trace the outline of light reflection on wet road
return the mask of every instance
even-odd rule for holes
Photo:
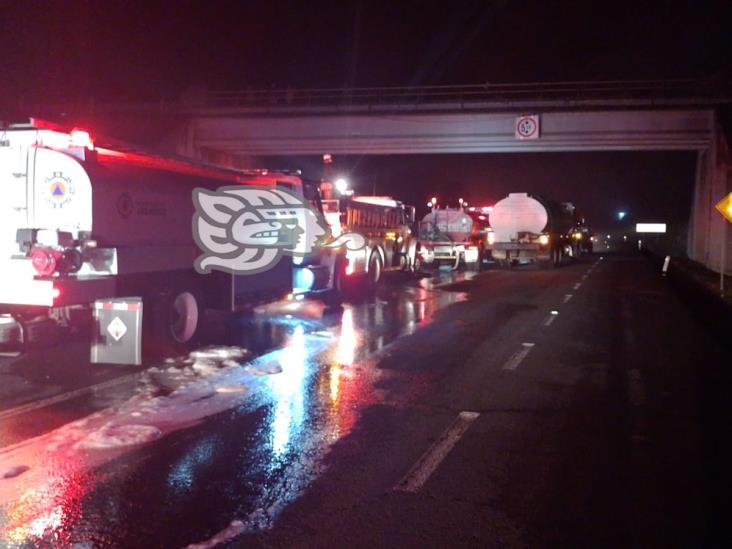
[[[245,368],[237,367],[212,375],[191,399],[185,400],[185,414],[177,408],[148,422],[159,429],[164,438],[144,445],[48,452],[48,435],[0,451],[0,476],[22,456],[33,455],[32,469],[16,478],[0,480],[5,497],[0,493],[0,539],[18,546],[35,546],[41,543],[90,543],[95,547],[150,547],[150,540],[157,540],[156,546],[179,547],[208,538],[238,518],[244,530],[270,527],[279,512],[305,489],[323,470],[323,458],[332,444],[350,432],[365,408],[382,400],[385,392],[375,385],[387,376],[406,375],[377,369],[378,356],[389,344],[431,322],[436,311],[465,299],[465,294],[434,289],[441,284],[463,279],[465,275],[444,274],[405,286],[385,286],[373,302],[345,306],[338,314],[319,316],[312,303],[305,302],[290,311],[274,309],[275,316],[261,315],[255,323],[243,322],[230,325],[231,342],[262,353]],[[247,392],[239,394],[223,391],[243,384]],[[169,400],[157,396],[162,407],[170,406]],[[260,374],[275,371],[272,365],[281,367],[281,373]],[[133,417],[140,409],[138,402],[130,413]],[[79,424],[75,431],[84,431],[88,426]]]

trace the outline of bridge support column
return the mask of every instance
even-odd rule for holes
[[[732,271],[732,236],[727,222],[713,206],[730,191],[729,173],[732,162],[728,145],[719,124],[715,123],[714,136],[708,149],[698,153],[693,209],[691,214],[689,246],[688,254],[690,258],[719,273],[721,269],[722,245],[726,242],[726,271]],[[727,238],[724,238],[726,230]]]

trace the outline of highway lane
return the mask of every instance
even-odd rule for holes
[[[259,327],[265,341],[255,360],[241,361],[244,366],[197,368],[181,363],[167,364],[138,382],[110,387],[91,407],[86,399],[68,401],[63,421],[96,415],[67,426],[56,418],[58,405],[26,412],[1,423],[0,470],[15,474],[0,480],[0,539],[22,547],[42,542],[99,547],[180,547],[212,539],[233,546],[508,546],[695,544],[709,534],[705,521],[711,496],[706,489],[696,360],[721,361],[719,351],[691,319],[650,266],[639,256],[593,257],[559,270],[486,271],[472,280],[397,281],[382,288],[376,301],[346,307],[335,315],[273,311]],[[139,445],[119,444],[137,436]]]

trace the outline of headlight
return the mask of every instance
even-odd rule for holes
[[[549,236],[547,235],[541,235],[539,238],[539,244],[542,245],[548,245],[549,241]]]

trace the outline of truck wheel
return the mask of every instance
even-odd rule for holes
[[[375,248],[370,255],[367,277],[369,290],[374,291],[381,277],[382,269],[382,263],[380,255],[378,251]]]
[[[340,259],[336,261],[334,268],[334,280],[332,292],[332,297],[329,303],[334,306],[339,305],[343,301],[347,301],[352,298],[353,290],[353,282],[352,277],[346,274],[347,261],[345,259],[341,260]]]
[[[562,252],[562,248],[558,246],[554,246],[552,250],[552,263],[555,268],[559,267],[561,265],[563,253]]]
[[[412,265],[412,271],[415,275],[419,275],[421,273],[422,267],[422,262],[419,256],[419,254],[415,254],[414,259]]]
[[[410,272],[412,269],[411,262],[408,253],[400,253],[398,257],[398,266],[402,272]]]
[[[195,344],[199,339],[202,325],[204,308],[200,294],[190,289],[183,289],[174,292],[157,300],[154,306],[154,329],[155,335],[161,338],[163,342],[177,346],[189,346]]]

